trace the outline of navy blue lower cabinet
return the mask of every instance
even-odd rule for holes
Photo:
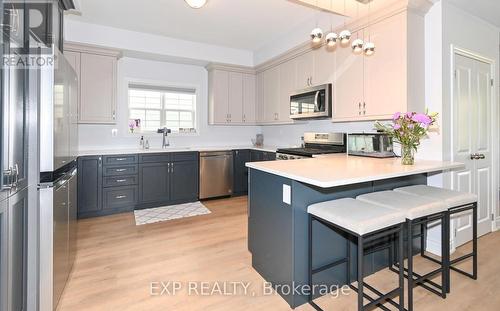
[[[90,217],[103,210],[102,209],[102,156],[87,156],[78,158],[78,218],[86,217]]]
[[[171,188],[170,195],[170,201],[177,203],[184,202],[192,202],[198,200],[199,184],[199,170],[197,156],[195,161],[172,162],[171,166],[170,181]]]
[[[250,168],[249,175],[248,244],[249,250],[252,254],[252,265],[262,276],[265,280],[275,285],[294,285],[299,286],[308,284],[308,217],[307,208],[310,204],[347,197],[354,198],[361,194],[415,184],[427,184],[427,175],[418,175],[323,189]],[[356,262],[356,243],[354,239],[345,233],[329,229],[318,223],[313,223],[313,266],[317,267],[344,258],[346,254],[347,242],[351,243],[351,259]],[[363,260],[367,275],[387,267],[389,260],[389,248],[379,247],[390,244],[383,238],[374,242],[372,252],[369,248]],[[345,265],[340,265],[314,275],[313,285],[341,286],[349,282],[345,279]],[[307,295],[291,292],[277,291],[293,309],[307,302]],[[283,185],[291,186],[291,205],[282,202]],[[357,271],[356,265],[351,265],[351,276],[355,279]],[[419,239],[415,239],[416,253],[420,244]]]
[[[248,168],[245,166],[247,162],[251,162],[251,154],[250,150],[246,149],[240,150],[233,150],[233,166],[234,164],[233,173],[233,195],[245,195],[248,191]]]
[[[161,204],[166,204],[170,199],[170,180],[169,176],[170,172],[170,162],[162,162],[158,163],[147,163],[139,165],[139,208],[146,208]]]

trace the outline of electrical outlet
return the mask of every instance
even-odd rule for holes
[[[112,137],[117,137],[118,131],[117,129],[112,129],[111,133],[112,135]]]

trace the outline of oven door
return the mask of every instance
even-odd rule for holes
[[[326,118],[331,117],[331,96],[332,84],[326,84],[306,89],[290,96],[290,119],[321,118]]]

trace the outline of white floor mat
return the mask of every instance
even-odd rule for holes
[[[182,218],[195,216],[209,214],[211,213],[209,209],[204,206],[201,202],[197,201],[197,202],[188,203],[147,209],[139,210],[134,211],[136,225],[141,225],[148,224],[165,221]]]

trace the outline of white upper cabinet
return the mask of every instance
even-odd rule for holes
[[[121,53],[116,50],[103,49],[85,45],[66,43],[64,53],[66,57],[75,70],[77,75],[79,88],[78,93],[78,122],[92,124],[112,124],[116,123],[116,103],[117,81],[117,60]]]
[[[237,67],[233,68],[226,66],[221,67],[213,66],[208,66],[209,120],[209,124],[228,125],[251,125],[256,123],[256,75],[252,72],[241,70]]]
[[[336,49],[336,64],[334,90],[333,115],[333,121],[337,122],[390,119],[395,112],[418,111],[423,111],[425,107],[424,98],[424,57],[423,16],[408,11],[404,11],[383,19],[353,35],[353,38],[360,37],[375,43],[376,49],[374,55],[353,54],[350,48]]]
[[[313,51],[309,51],[295,58],[296,64],[296,90],[304,89],[315,84],[316,83],[313,78],[314,64],[314,55]]]
[[[243,123],[243,74],[238,72],[229,72],[229,92],[228,99],[229,97],[228,108],[228,119],[230,123]]]
[[[242,122],[245,123],[255,124],[256,120],[256,76],[253,74],[243,74],[243,111]]]
[[[84,53],[81,53],[81,64],[80,81],[81,91],[79,122],[82,123],[116,123],[116,71],[117,59],[114,57]]]
[[[292,59],[280,64],[280,99],[279,116],[278,120],[282,123],[291,123],[294,121],[290,117],[290,97],[296,90],[297,82],[297,78],[296,71],[297,63],[295,59]]]
[[[209,73],[209,105],[210,109],[209,116],[209,120],[211,124],[223,124],[228,123],[228,119],[229,115],[228,111],[229,95],[229,73],[226,71],[218,70],[214,70]]]
[[[406,100],[405,96],[406,92],[406,59],[405,55],[406,47],[405,35],[404,31],[405,27],[405,14],[399,14],[390,18],[380,21],[368,29],[365,29],[365,39],[370,35],[372,41],[376,43],[376,52],[371,56],[363,57],[364,63],[364,101],[366,105],[366,115],[383,118],[391,116],[397,111],[406,111]]]
[[[319,85],[328,83],[332,83],[335,79],[335,67],[336,61],[335,57],[336,49],[328,48],[324,45],[314,50],[313,51],[313,57],[314,71],[312,77],[312,81],[314,85]]]
[[[279,121],[279,110],[281,96],[280,95],[280,68],[281,67],[277,66],[264,71],[263,88],[264,93],[263,104],[263,117],[262,121],[271,123]]]
[[[364,90],[363,65],[363,56],[359,55],[355,55],[350,47],[337,47],[335,52],[336,62],[335,77],[333,85],[333,107],[332,112],[334,120],[349,120],[361,117],[362,113]],[[352,35],[357,35],[357,32]]]

